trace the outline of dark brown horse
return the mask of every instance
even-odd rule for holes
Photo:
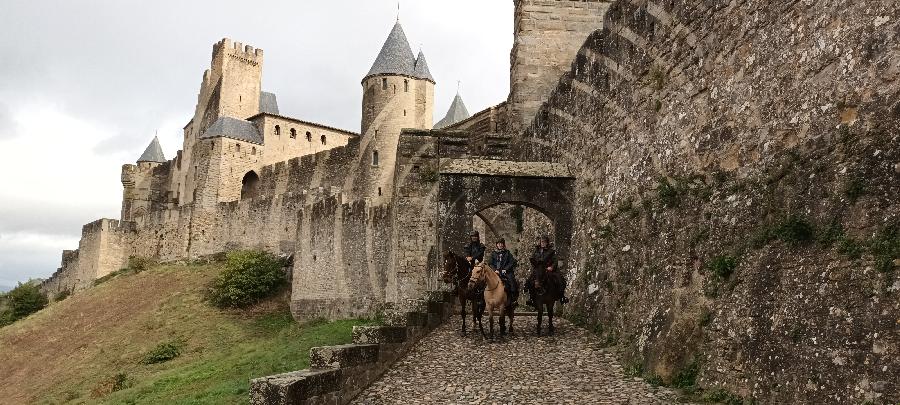
[[[483,296],[480,287],[469,289],[469,282],[471,274],[471,269],[468,261],[464,258],[460,257],[448,250],[443,257],[443,273],[442,278],[445,283],[452,284],[454,290],[459,300],[461,308],[462,326],[462,335],[466,336],[466,306],[467,302],[471,302],[473,319],[473,332],[476,324],[484,337],[485,333],[482,321],[482,317],[484,313],[485,307]]]
[[[532,299],[538,312],[536,333],[539,337],[541,335],[542,319],[545,308],[548,316],[548,331],[549,335],[553,335],[555,331],[553,323],[554,308],[555,302],[563,297],[560,293],[561,289],[557,284],[560,279],[553,274],[542,265],[538,265],[533,267],[533,274]]]

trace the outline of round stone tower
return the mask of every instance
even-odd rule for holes
[[[420,51],[417,57],[413,54],[401,25],[398,21],[394,26],[369,72],[362,80],[363,92],[361,132],[363,137],[361,144],[362,158],[362,168],[357,185],[363,187],[359,192],[377,202],[387,201],[392,193],[394,168],[400,132],[403,128],[431,129],[433,125],[434,80],[429,70],[424,54]]]

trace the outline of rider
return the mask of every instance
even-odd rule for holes
[[[515,270],[517,262],[509,250],[506,250],[505,239],[501,238],[496,243],[496,249],[492,254],[488,264],[497,272],[504,284],[504,287],[508,293],[509,305],[513,305],[517,301],[518,295],[518,283],[515,276]]]
[[[483,262],[486,248],[484,244],[481,244],[479,232],[476,230],[472,230],[469,235],[470,239],[469,243],[464,246],[463,251],[467,261],[468,261],[471,269],[475,262]]]
[[[536,268],[543,267],[547,272],[548,277],[551,277],[558,288],[561,297],[560,302],[564,304],[570,300],[565,296],[565,290],[566,284],[565,280],[558,270],[556,264],[556,253],[549,241],[549,237],[545,235],[541,236],[533,254],[530,259],[532,266]],[[533,271],[526,283],[530,298],[526,304],[534,306],[533,297],[534,272]]]

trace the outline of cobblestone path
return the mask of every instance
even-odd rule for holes
[[[516,334],[499,343],[488,343],[477,334],[470,333],[464,338],[459,336],[460,316],[454,315],[452,319],[419,342],[416,348],[356,398],[355,404],[633,404],[676,404],[676,396],[671,390],[651,386],[639,379],[628,377],[612,352],[601,348],[595,336],[562,320],[556,320],[556,335],[552,337],[538,337],[534,335],[536,316],[525,316],[516,319]]]

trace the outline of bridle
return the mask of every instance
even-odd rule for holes
[[[473,270],[472,273],[469,278],[469,282],[472,284],[476,284],[479,280],[475,278],[475,273]],[[496,286],[493,288],[488,288],[487,282],[485,282],[485,291],[492,291],[497,289],[503,283],[499,282],[498,282]],[[481,267],[483,272],[484,271],[483,267],[483,263],[479,263],[479,267]]]

